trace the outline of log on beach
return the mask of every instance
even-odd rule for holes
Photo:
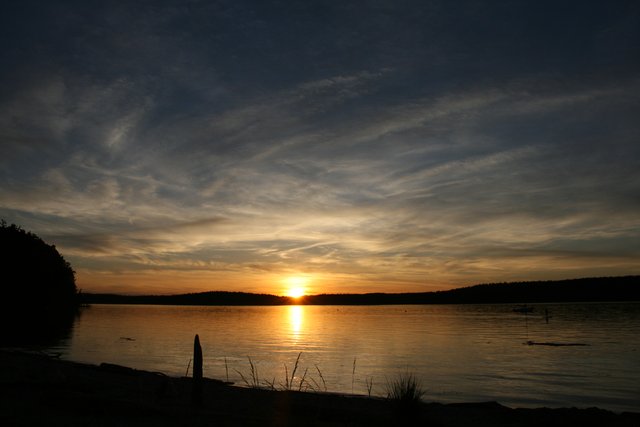
[[[640,426],[640,413],[618,414],[600,409],[512,409],[494,402],[453,404],[423,403],[409,409],[401,407],[386,399],[325,393],[262,390],[231,386],[221,381],[204,378],[202,406],[193,407],[191,397],[192,378],[176,378],[106,363],[98,366],[71,362],[36,354],[0,350],[0,426],[73,426],[77,425],[108,426],[232,426],[236,425],[257,426],[388,426],[408,424],[438,426],[531,426],[576,425],[580,426],[601,425],[620,427]]]

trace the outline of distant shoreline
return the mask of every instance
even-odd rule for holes
[[[317,294],[296,298],[265,294],[219,291],[172,295],[129,295],[86,293],[80,295],[82,304],[118,304],[175,305],[263,306],[274,305],[374,305],[453,304],[507,303],[520,304],[570,302],[591,302],[640,301],[640,276],[620,276],[546,281],[536,281],[482,284],[443,291],[412,293]]]

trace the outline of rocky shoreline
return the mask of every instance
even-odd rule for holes
[[[365,426],[422,425],[449,427],[466,426],[612,426],[640,426],[640,413],[627,413],[619,414],[596,408],[583,409],[567,408],[512,409],[494,402],[451,404],[426,403],[408,406],[384,399],[326,393],[260,390],[229,385],[217,380],[205,379],[203,404],[195,407],[191,399],[191,378],[172,378],[164,375],[105,363],[98,366],[65,361],[39,354],[0,350],[0,425],[7,426],[235,426]]]

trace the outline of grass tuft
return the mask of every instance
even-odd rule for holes
[[[300,352],[297,357],[292,370],[290,377],[289,378],[288,371],[286,364],[284,365],[285,371],[285,382],[283,386],[285,390],[291,390],[293,387],[293,385],[296,373],[299,363],[302,352]],[[302,385],[302,380],[300,383],[300,388]]]
[[[425,393],[421,383],[413,373],[406,372],[401,374],[396,378],[390,381],[387,381],[387,398],[403,405],[410,405],[417,404]]]

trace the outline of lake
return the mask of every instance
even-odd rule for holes
[[[414,374],[426,390],[424,400],[442,402],[496,401],[512,407],[597,407],[618,411],[640,411],[640,303],[591,303],[587,304],[537,304],[529,314],[513,312],[514,305],[310,306],[252,306],[230,307],[116,305],[94,305],[84,309],[69,338],[48,351],[60,352],[64,359],[97,364],[107,362],[179,376],[190,373],[194,334],[199,334],[203,350],[205,376],[247,385],[256,382],[281,388],[289,382],[297,357],[301,353],[292,388],[385,396],[388,382],[407,372]],[[527,341],[561,344],[582,344],[568,346],[526,345]]]

